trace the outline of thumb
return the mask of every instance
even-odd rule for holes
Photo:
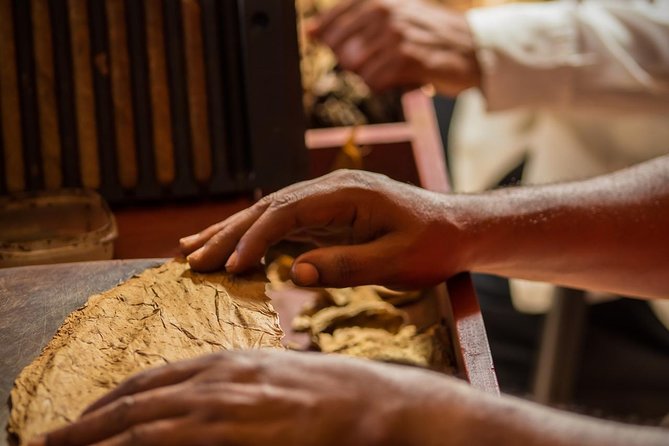
[[[394,249],[389,249],[388,243],[379,239],[369,243],[358,245],[339,246],[316,249],[303,254],[296,259],[291,270],[291,275],[294,283],[299,286],[317,286],[344,287],[371,284],[377,284],[381,285],[389,283],[395,274],[398,256]]]

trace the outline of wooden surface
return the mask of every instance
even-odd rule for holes
[[[164,24],[164,18],[160,0],[148,0],[144,1],[146,28],[146,39],[151,103],[153,112],[152,132],[153,140],[153,148],[155,160],[156,177],[161,185],[166,185],[174,182],[175,174],[174,149],[171,132],[172,127],[170,102],[165,53]]]
[[[449,298],[443,302],[450,302],[450,310],[452,314],[450,321],[451,334],[455,342],[456,359],[463,378],[470,382],[471,386],[489,393],[499,394],[499,387],[494,369],[491,353],[480,308],[469,273],[462,273],[451,278],[445,282]]]
[[[0,427],[4,430],[8,416],[7,401],[14,379],[22,369],[37,357],[42,349],[52,337],[67,315],[84,304],[89,296],[111,288],[149,267],[159,264],[161,260],[153,259],[143,260],[90,262],[0,269]],[[0,438],[0,446],[7,444],[4,433]]]
[[[188,101],[191,132],[191,145],[194,175],[196,180],[201,183],[206,183],[212,175],[211,143],[209,135],[209,120],[207,108],[207,85],[202,25],[202,10],[199,2],[192,0],[182,0],[182,15],[184,44],[185,48],[184,52],[188,93]]]
[[[61,161],[61,150],[59,134],[59,122],[57,109],[56,90],[53,55],[52,29],[47,0],[31,0],[32,19],[34,24],[33,31],[33,37],[35,56],[36,86],[37,90],[42,164],[44,171],[44,184],[46,189],[58,189],[62,183],[62,174],[59,168]]]
[[[69,313],[82,306],[89,296],[109,289],[150,267],[158,265],[165,259],[139,259],[76,263],[0,269],[0,386],[0,401],[7,401],[15,378],[25,366],[37,357]],[[449,324],[459,375],[470,382],[472,386],[488,392],[498,393],[497,385],[478,305],[473,294],[468,275],[460,275],[449,282],[449,291],[453,296],[450,306],[442,286],[437,288],[437,294],[427,304],[413,309],[412,320],[419,323],[423,319],[428,325],[442,318]],[[290,321],[309,298],[310,291],[292,290],[287,292],[274,292],[269,294],[282,321]],[[305,348],[309,342],[305,334],[294,333],[284,324],[287,343]],[[6,426],[8,414],[8,406],[0,403],[0,426]],[[7,444],[4,434],[0,439],[0,446]]]
[[[414,90],[404,94],[402,100],[404,113],[411,130],[412,137],[411,139],[414,158],[421,185],[424,188],[435,192],[446,193],[450,192],[450,184],[446,168],[445,155],[435,111],[432,99],[421,90]]]
[[[8,191],[13,192],[23,190],[25,186],[24,167],[24,161],[22,153],[22,142],[20,104],[16,62],[16,46],[14,28],[12,17],[13,8],[11,0],[0,0],[0,62],[0,89],[4,92],[0,97],[0,119],[4,158],[4,168],[5,184]]]
[[[106,69],[110,72],[102,74],[110,76],[113,93],[112,97],[116,140],[116,154],[117,158],[119,181],[123,189],[132,189],[136,187],[138,182],[137,149],[135,143],[135,134],[132,95],[132,82],[128,46],[125,4],[123,0],[109,0],[105,2],[107,13],[109,36],[109,60]]]
[[[100,176],[94,89],[92,68],[90,62],[91,57],[90,32],[88,17],[88,2],[84,0],[71,0],[68,6],[71,34],[70,33],[75,93],[75,105],[77,117],[76,125],[79,142],[80,166],[82,185],[86,188],[98,188],[101,183]]]

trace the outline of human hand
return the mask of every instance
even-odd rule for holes
[[[403,437],[409,435],[415,422],[417,429],[423,417],[411,416],[424,408],[439,386],[458,386],[455,381],[437,374],[403,366],[393,366],[339,356],[266,350],[251,350],[235,352],[224,352],[187,361],[173,363],[135,375],[91,406],[75,422],[32,441],[30,445],[69,446],[96,444],[109,446],[134,445],[232,444],[237,445],[341,445],[408,444]],[[447,417],[447,413],[441,411],[439,417]]]
[[[618,424],[560,412],[518,399],[498,397],[478,392],[456,379],[413,367],[384,364],[341,356],[271,350],[248,350],[221,353],[169,364],[135,375],[95,403],[71,424],[31,440],[29,446],[75,446],[93,444],[100,446],[243,445],[307,446],[365,445],[519,445],[666,445],[666,429]]]
[[[424,0],[344,0],[308,24],[308,33],[323,42],[333,50],[343,68],[357,72],[373,90],[383,90],[394,87],[412,87],[431,83],[443,94],[454,96],[467,88],[480,85],[480,69],[476,58],[474,39],[464,15],[447,7]]]
[[[449,276],[465,269],[466,244],[460,232],[458,208],[452,205],[458,197],[434,193],[392,180],[382,175],[367,172],[341,170],[317,179],[295,184],[263,198],[251,207],[194,235],[181,239],[181,249],[194,270],[211,271],[225,266],[229,272],[239,273],[257,264],[270,246],[283,239],[309,240],[322,247],[307,252],[297,257],[291,270],[292,280],[299,286],[349,286],[365,284],[378,284],[395,288],[414,289],[439,283]]]

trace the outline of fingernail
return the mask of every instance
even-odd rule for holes
[[[319,280],[319,273],[317,269],[312,264],[306,263],[300,263],[294,265],[292,271],[293,278],[296,284],[302,286],[309,286],[316,285]]]
[[[236,269],[238,261],[238,255],[236,249],[230,256],[227,261],[225,265],[225,267],[226,271],[231,272],[232,272]]]
[[[186,244],[188,244],[194,241],[198,236],[198,234],[194,234],[194,235],[187,236],[180,239],[179,242],[181,245]]]
[[[45,446],[46,444],[46,437],[42,435],[34,438],[28,443],[28,446]]]

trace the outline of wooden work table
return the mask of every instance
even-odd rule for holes
[[[164,259],[142,259],[138,260],[118,260],[21,267],[0,270],[0,370],[0,426],[5,426],[8,418],[8,408],[6,404],[15,378],[23,368],[37,357],[69,313],[82,306],[89,296],[111,288],[145,269],[159,264]],[[460,275],[448,282],[449,293],[453,296],[449,300],[443,287],[438,289],[439,309],[432,310],[448,324],[451,332],[459,375],[473,386],[488,392],[499,393],[486,337],[478,306],[467,275]],[[290,312],[297,308],[288,300],[289,296],[271,295],[282,320],[291,320]],[[7,443],[3,434],[0,438],[0,446]]]
[[[160,260],[145,260],[89,262],[0,269],[0,359],[0,425],[4,431],[9,414],[7,402],[14,380],[21,370],[36,358],[63,322],[67,315],[84,304],[89,296],[113,287],[137,273],[149,267],[159,264]],[[0,445],[6,445],[6,435],[2,434],[0,438]]]

